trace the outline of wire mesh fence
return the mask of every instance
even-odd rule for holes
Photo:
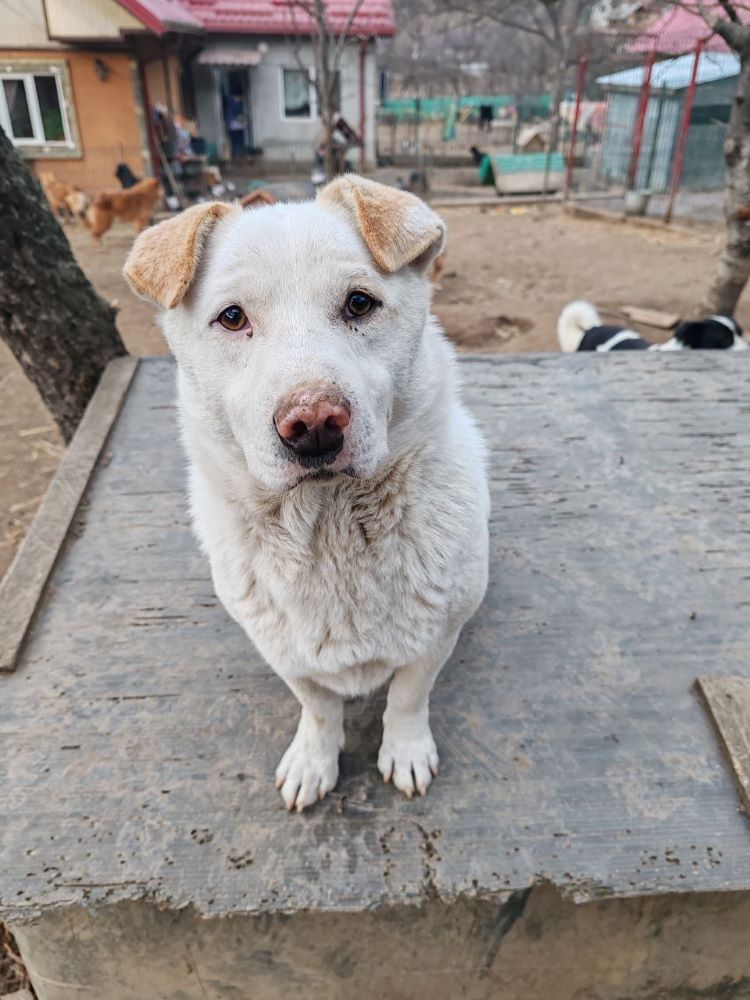
[[[624,66],[593,78],[585,69],[579,76],[578,99],[592,91],[600,95],[601,119],[590,143],[583,122],[574,118],[564,138],[569,166],[568,193],[609,195],[612,205],[632,214],[711,221],[721,217],[726,174],[723,148],[739,72],[739,58],[715,38],[663,34],[641,37],[618,56]]]
[[[574,85],[560,105],[556,130],[553,109],[536,98],[523,115],[520,98],[476,98],[385,102],[378,119],[378,149],[381,162],[462,165],[472,172],[474,186],[493,183],[499,194],[561,193],[632,214],[710,222],[722,218],[725,177],[724,144],[740,69],[739,59],[716,34],[661,32],[608,40],[610,47],[603,72],[601,55],[595,62],[584,53],[576,69]]]

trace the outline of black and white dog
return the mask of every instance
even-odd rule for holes
[[[683,322],[679,324],[670,340],[660,344],[652,344],[645,340],[635,331],[618,326],[602,324],[598,312],[591,303],[582,300],[569,303],[560,313],[557,330],[562,352],[591,351],[602,352],[632,350],[654,350],[667,351],[688,349],[699,350],[711,349],[728,350],[744,350],[750,346],[739,323],[732,317],[713,315],[701,320]]]

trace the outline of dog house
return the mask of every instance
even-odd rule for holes
[[[442,770],[426,797],[408,801],[379,779],[376,763],[383,698],[349,705],[348,742],[335,792],[304,816],[288,815],[273,785],[273,770],[296,725],[297,704],[220,606],[187,523],[183,460],[177,441],[173,365],[168,359],[112,362],[0,594],[0,914],[15,933],[39,999],[171,1000],[381,997],[488,1000],[651,1000],[746,996],[750,975],[750,827],[717,739],[693,685],[698,674],[750,676],[748,559],[750,432],[736,388],[750,376],[750,355],[645,353],[628,355],[463,358],[465,394],[487,435],[492,495],[490,584],[484,605],[465,630],[434,691],[432,716]]]
[[[739,72],[739,57],[729,52],[704,52],[700,57],[695,98],[686,144],[681,186],[686,189],[708,190],[723,188],[725,181],[723,145]],[[668,189],[683,114],[684,104],[694,65],[694,54],[689,54],[655,63],[652,70],[650,96],[644,127],[636,184],[637,189],[659,192]],[[609,183],[626,183],[632,152],[632,139],[646,66],[640,66],[597,78],[607,96],[607,115],[603,138],[599,172],[602,179]]]

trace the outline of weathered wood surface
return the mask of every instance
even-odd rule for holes
[[[93,468],[122,403],[138,362],[134,357],[126,356],[112,361],[106,370],[83,416],[73,441],[63,456],[56,474],[35,517],[34,522],[15,558],[12,572],[8,572],[0,583],[0,674],[14,669],[19,651],[36,608],[87,485]]]
[[[746,812],[750,815],[750,679],[737,677],[699,677],[698,684],[715,726],[717,734],[733,772]]]
[[[650,309],[637,306],[622,306],[622,312],[633,322],[652,327],[666,330],[676,327],[680,320],[680,316],[675,313],[666,313],[660,310]]]
[[[341,780],[329,799],[301,818],[287,815],[272,783],[273,770],[296,726],[295,702],[216,601],[206,565],[189,532],[173,396],[174,369],[168,360],[142,361],[107,447],[112,460],[93,475],[73,539],[63,552],[14,674],[0,678],[0,914],[19,924],[48,906],[146,897],[206,914],[298,909],[361,910],[377,904],[524,888],[547,879],[577,898],[750,888],[750,826],[739,810],[732,779],[692,685],[706,671],[750,678],[750,401],[747,390],[750,357],[711,351],[686,355],[498,357],[463,361],[466,395],[488,435],[493,499],[491,582],[485,604],[463,635],[433,694],[433,720],[442,771],[425,799],[408,801],[378,780],[376,764],[382,702],[351,705]]]

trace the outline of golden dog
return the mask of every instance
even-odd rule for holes
[[[99,241],[102,235],[109,230],[115,218],[134,223],[136,231],[140,232],[148,226],[162,196],[160,181],[156,178],[145,178],[128,189],[105,191],[99,193],[95,196],[87,214],[87,222],[95,241]]]

